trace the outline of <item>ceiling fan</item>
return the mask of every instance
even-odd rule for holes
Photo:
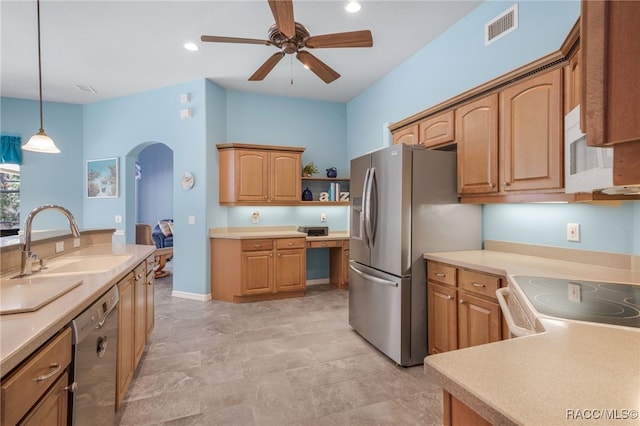
[[[269,29],[268,34],[269,40],[203,35],[200,41],[207,42],[237,43],[250,44],[259,44],[276,47],[282,49],[270,57],[249,77],[249,81],[262,81],[281,59],[287,54],[296,54],[297,59],[326,83],[330,83],[339,78],[340,74],[309,52],[301,49],[359,47],[373,47],[371,30],[366,30],[311,36],[308,30],[301,24],[294,21],[292,0],[268,0],[269,5],[276,22]]]

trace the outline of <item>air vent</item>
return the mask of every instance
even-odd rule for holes
[[[76,88],[81,91],[87,93],[92,94],[96,94],[98,93],[93,87],[86,85],[76,85]]]
[[[485,46],[490,44],[518,28],[518,7],[517,3],[498,16],[485,24]]]

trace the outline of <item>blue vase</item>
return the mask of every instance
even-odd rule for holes
[[[309,189],[308,186],[302,193],[302,201],[312,201],[313,199],[312,193]]]
[[[336,178],[337,176],[337,170],[335,167],[331,167],[333,168],[326,169],[326,173],[328,178]]]

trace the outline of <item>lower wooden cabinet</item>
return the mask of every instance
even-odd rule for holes
[[[491,426],[491,423],[489,422],[474,411],[465,404],[446,391],[443,391],[443,405],[444,409],[443,416],[443,426]]]
[[[211,239],[211,291],[213,299],[234,302],[246,302],[286,297],[303,296],[306,286],[306,238],[243,239],[229,239],[215,238]]]
[[[428,343],[428,354],[434,354],[502,340],[503,336],[502,314],[494,292],[500,287],[503,281],[501,277],[431,261],[427,261]]]
[[[68,423],[68,408],[69,394],[68,390],[69,382],[69,377],[67,371],[58,378],[58,379],[24,421],[19,424],[26,426],[36,426],[49,425],[66,426]]]

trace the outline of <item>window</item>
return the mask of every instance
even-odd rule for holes
[[[19,165],[14,165],[4,164],[0,166],[0,231],[2,236],[9,235],[13,235],[17,234],[20,224],[20,182]]]

